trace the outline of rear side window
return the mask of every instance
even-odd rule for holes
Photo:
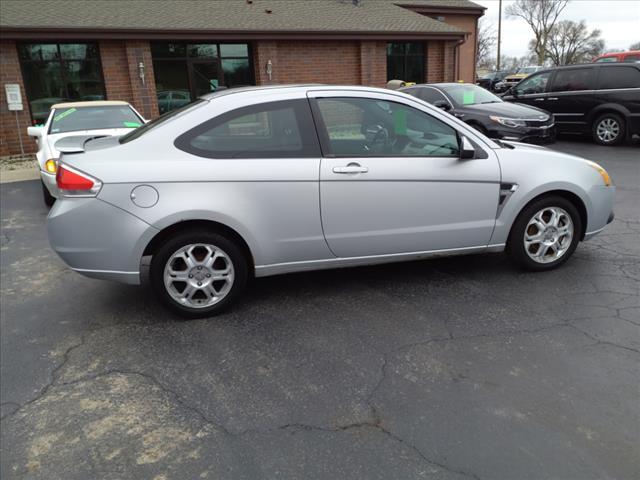
[[[598,89],[611,89],[634,88],[640,88],[640,69],[632,66],[620,66],[618,67],[606,68],[602,67],[600,68],[598,84]]]
[[[209,158],[243,158],[247,159],[266,158],[320,157],[320,150],[307,99],[294,100],[265,103],[241,108],[221,115],[198,126],[177,138],[175,144],[177,148],[192,154]]]
[[[624,58],[624,62],[628,63],[639,62],[640,62],[640,54],[633,54],[629,55],[626,55]]]
[[[414,94],[414,95],[423,100],[433,105],[436,101],[444,101],[449,103],[444,95],[435,89],[433,88],[418,88]]]
[[[596,60],[596,63],[606,63],[617,62],[619,58],[615,57],[604,57]]]
[[[569,91],[589,90],[594,88],[595,68],[580,68],[574,69],[558,70],[553,81],[550,91],[556,92]]]

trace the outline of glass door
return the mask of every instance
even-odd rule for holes
[[[189,71],[191,79],[191,88],[192,98],[194,99],[206,94],[216,91],[219,85],[218,66],[217,62],[207,61],[195,61],[191,60]]]

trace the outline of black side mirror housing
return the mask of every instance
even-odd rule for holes
[[[459,144],[460,159],[471,159],[475,158],[476,151],[472,143],[465,136],[461,136]]]
[[[447,101],[443,100],[438,100],[433,103],[433,105],[436,107],[448,112],[449,111],[451,110],[451,106]]]

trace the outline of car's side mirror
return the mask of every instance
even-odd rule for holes
[[[433,105],[436,107],[448,112],[449,111],[451,110],[451,106],[447,101],[443,100],[438,100],[433,103]]]
[[[43,132],[43,127],[39,126],[30,126],[27,128],[27,132],[28,136],[35,137],[41,137]]]
[[[461,136],[460,142],[460,159],[470,159],[475,158],[476,151],[472,143],[465,136]]]

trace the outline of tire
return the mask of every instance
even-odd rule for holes
[[[52,196],[48,189],[44,183],[45,182],[41,182],[43,197],[44,202],[47,207],[52,207],[56,200],[56,198]]]
[[[592,126],[592,136],[595,142],[601,145],[610,146],[619,144],[625,139],[626,133],[626,124],[624,119],[621,115],[614,113],[605,113],[596,119]]]
[[[204,229],[194,229],[179,233],[164,243],[153,256],[150,268],[150,279],[153,290],[165,306],[182,317],[189,319],[208,317],[219,314],[233,303],[240,295],[248,280],[249,270],[247,259],[239,246],[221,234]]]
[[[533,201],[522,210],[516,219],[512,227],[507,244],[507,250],[515,262],[525,269],[533,271],[544,271],[557,268],[568,260],[575,250],[580,240],[582,232],[582,220],[576,206],[568,200],[562,197],[554,195],[549,195]],[[552,212],[558,216],[553,218]],[[558,220],[554,226],[554,218]]]

